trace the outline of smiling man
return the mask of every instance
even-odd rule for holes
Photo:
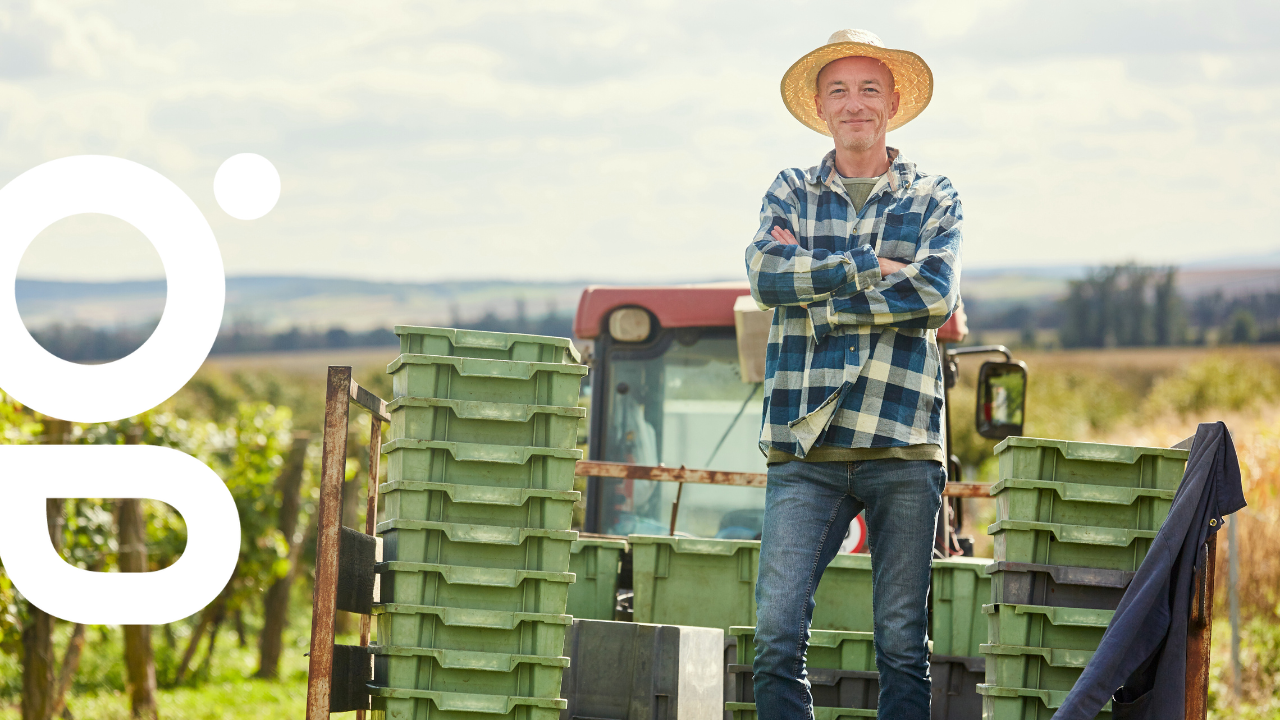
[[[775,309],[766,358],[765,405],[760,444],[768,459],[768,482],[758,581],[754,693],[760,720],[812,718],[812,704],[805,664],[816,587],[855,516],[865,509],[872,563],[875,646],[880,688],[878,716],[895,720],[928,720],[931,709],[927,640],[927,604],[935,526],[946,476],[942,431],[943,383],[935,332],[952,313],[958,300],[962,205],[946,177],[924,174],[886,143],[885,134],[918,116],[932,95],[932,72],[917,54],[887,48],[869,31],[844,30],[794,64],[781,82],[784,104],[803,125],[834,138],[834,147],[816,167],[781,171],[764,198],[760,227],[745,257],[755,301]]]

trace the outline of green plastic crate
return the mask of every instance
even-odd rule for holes
[[[395,326],[394,331],[400,339],[400,353],[454,356],[517,361],[557,363],[581,363],[581,357],[569,338],[461,329],[414,326]]]
[[[875,659],[874,636],[873,632],[858,632],[811,630],[808,650],[806,654],[806,666],[813,668],[866,672],[877,672]],[[726,634],[737,638],[737,656],[739,665],[752,666],[755,658],[754,627],[731,627]]]
[[[586,408],[545,405],[526,405],[431,398],[400,397],[387,404],[391,422],[389,439],[404,438],[444,441],[457,441],[485,444],[547,447],[569,449],[576,448],[580,422],[585,416]]]
[[[982,644],[981,651],[986,657],[986,680],[988,684],[1006,687],[1066,691],[1072,688],[1093,655],[1093,651],[990,644]]]
[[[579,619],[613,620],[617,599],[617,588],[620,561],[628,546],[625,540],[606,538],[580,537],[571,545],[570,570],[575,576],[575,583],[569,588],[568,614]]]
[[[396,438],[383,447],[383,451],[387,456],[388,481],[412,481],[572,491],[576,462],[583,454],[579,450],[429,441]]]
[[[632,535],[628,538],[632,549],[634,621],[639,622],[723,628],[752,625],[756,622],[755,589],[759,559],[760,541]],[[863,554],[839,554],[828,566],[816,591],[812,628],[826,630],[868,632],[873,630],[870,556]]]
[[[567,657],[489,653],[461,650],[378,645],[368,646],[374,657],[373,684],[386,687],[472,694],[544,698],[559,698],[564,667],[570,663]]]
[[[755,589],[760,541],[689,538],[662,536],[632,535],[628,538],[632,554],[633,582],[633,618],[635,622],[725,628],[755,624]]]
[[[1115,611],[1011,604],[986,604],[982,609],[987,617],[988,634],[987,639],[988,644],[1095,651]]]
[[[1176,490],[1182,479],[1189,451],[1165,448],[1154,448],[1079,442],[1014,436],[1001,441],[995,448],[1000,479],[1029,479],[1137,488]]]
[[[371,720],[559,720],[560,711],[567,707],[567,700],[470,694],[376,687],[371,689]]]
[[[411,397],[535,405],[577,406],[582,378],[588,371],[587,366],[549,363],[538,363],[426,355],[401,354],[386,370],[392,375],[393,397]]]
[[[994,536],[994,560],[1001,561],[1084,567],[1130,571],[1138,569],[1158,531],[1042,523],[1013,520],[1001,520],[989,526],[988,533]]]
[[[386,482],[379,486],[381,499],[379,505],[384,519],[407,519],[495,526],[567,530],[571,527],[573,505],[580,497],[580,492],[407,481]]]
[[[1079,483],[1017,479],[1004,479],[995,484],[991,491],[996,500],[997,520],[1011,520],[1149,530],[1158,530],[1169,513],[1176,490],[1117,487]]]
[[[567,628],[574,618],[566,614],[519,613],[390,603],[376,605],[373,609],[376,617],[377,643],[384,645],[418,647],[529,655],[562,656]]]
[[[980,654],[979,647],[983,641],[982,628],[985,622],[981,607],[990,600],[991,582],[987,569],[992,561],[983,558],[955,557],[946,559],[934,559],[932,563],[932,625],[930,635],[934,644],[933,652],[940,655],[951,656],[975,657]]]
[[[983,720],[1051,720],[1053,714],[1065,700],[1068,692],[1003,687],[979,683],[976,687],[979,695],[983,696]],[[1095,720],[1112,720],[1111,702],[1108,701],[1101,712],[1095,716]]]
[[[827,707],[812,707],[814,720],[837,720],[841,718],[876,718],[878,714],[876,709],[843,708]],[[726,711],[732,713],[733,720],[756,720],[756,707],[754,703],[727,702],[725,706]]]
[[[388,560],[519,570],[536,570],[554,572],[568,572],[570,545],[578,537],[575,531],[514,527],[506,527],[400,519],[391,519],[377,524],[377,532],[383,539],[383,557]]]
[[[396,561],[384,561],[374,566],[380,577],[378,600],[384,603],[525,613],[564,615],[567,603],[567,590],[574,578],[570,572],[523,571]]]

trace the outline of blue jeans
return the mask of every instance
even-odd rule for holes
[[[865,508],[871,558],[875,648],[880,687],[878,702],[879,717],[895,720],[928,720],[930,715],[930,681],[927,644],[928,597],[934,536],[946,471],[939,462],[887,459],[856,462],[791,462],[770,466],[756,595],[757,615],[754,692],[759,720],[796,720],[812,718],[812,702],[805,664],[815,593],[824,571],[837,552],[852,519]]]

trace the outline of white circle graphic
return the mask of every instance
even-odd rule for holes
[[[30,169],[0,189],[0,319],[0,387],[20,402],[47,416],[78,422],[108,422],[146,412],[174,394],[195,374],[209,353],[221,323],[226,293],[222,260],[212,229],[195,204],[182,190],[164,176],[138,163],[115,157],[83,155],[54,160]],[[86,213],[107,214],[134,225],[154,245],[164,265],[168,294],[161,320],[150,338],[137,350],[123,359],[100,365],[80,365],[60,359],[46,351],[28,333],[18,311],[14,287],[20,260],[33,239],[49,225],[68,216]]]
[[[263,156],[251,153],[240,153],[229,158],[222,163],[214,176],[214,192],[217,203],[229,215],[240,220],[252,220],[262,217],[272,210],[279,198],[281,185],[279,173],[270,161]]]

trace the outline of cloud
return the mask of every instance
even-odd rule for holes
[[[830,141],[796,124],[778,101],[777,81],[788,65],[840,27],[862,25],[928,59],[938,80],[932,107],[889,139],[928,171],[952,176],[966,205],[966,265],[1108,262],[1133,257],[1154,262],[1192,261],[1221,250],[1206,238],[1230,238],[1231,252],[1246,254],[1275,247],[1277,148],[1280,45],[1269,31],[1280,12],[1267,3],[1107,2],[1091,0],[1067,6],[1018,0],[867,6],[854,16],[838,2],[432,2],[189,2],[146,7],[122,1],[97,3],[90,12],[39,3],[13,11],[0,31],[24,39],[0,53],[0,136],[11,151],[0,159],[0,176],[11,177],[40,162],[69,154],[100,151],[144,162],[179,182],[211,219],[230,273],[346,275],[406,280],[464,277],[651,281],[742,276],[742,249],[755,231],[761,194],[780,168],[815,164]],[[263,153],[280,168],[284,188],[278,208],[260,221],[232,221],[212,201],[212,175],[223,158],[244,151]],[[65,251],[42,254],[35,247],[23,270],[34,276],[129,274],[127,265],[71,267]]]

